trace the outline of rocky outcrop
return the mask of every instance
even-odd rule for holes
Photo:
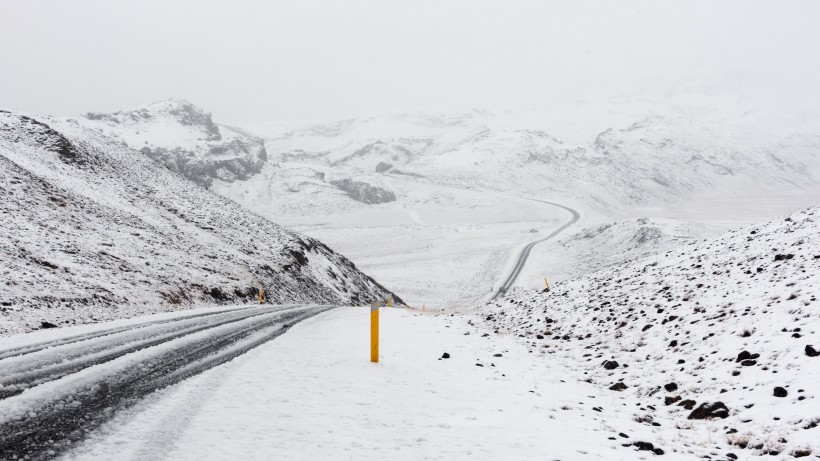
[[[378,204],[390,202],[396,200],[396,195],[391,191],[372,185],[368,183],[349,179],[338,180],[330,181],[330,184],[343,191],[354,200],[367,204]]]
[[[268,159],[263,140],[240,131],[218,126],[212,119],[211,114],[186,101],[173,99],[110,114],[98,113],[86,113],[81,123],[120,139],[130,147],[136,149],[167,168],[184,176],[205,187],[210,187],[215,179],[227,182],[247,179],[260,172]]]

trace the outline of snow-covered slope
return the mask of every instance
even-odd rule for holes
[[[627,411],[644,428],[641,437],[668,451],[724,458],[727,452],[745,450],[748,455],[820,455],[820,392],[817,387],[820,377],[820,254],[820,208],[811,208],[770,222],[741,229],[706,240],[691,243],[671,251],[558,284],[548,293],[530,292],[489,304],[483,313],[486,322],[498,332],[518,335],[549,363],[578,378],[612,390],[612,400],[602,409],[602,416]]]
[[[284,303],[314,302],[352,304],[385,299],[390,293],[356,268],[351,262],[316,240],[285,229],[177,175],[112,138],[72,121],[30,116],[2,111],[0,120],[0,334],[39,328],[42,322],[55,325],[83,323],[199,304],[255,302],[259,288],[265,290],[267,302]]]
[[[588,227],[546,245],[538,252],[543,253],[547,259],[542,265],[549,268],[550,280],[565,280],[646,256],[653,255],[679,245],[693,241],[709,233],[710,229],[702,225],[673,219],[655,218],[639,218],[627,220],[611,221],[595,226]]]
[[[87,113],[79,121],[82,125],[96,129],[110,136],[121,139],[125,144],[143,153],[174,171],[180,172],[190,179],[205,186],[210,186],[214,179],[229,182],[248,178],[260,172],[267,159],[267,154],[262,140],[237,130],[215,124],[210,114],[184,100],[171,99],[164,101],[138,106],[130,110],[110,114],[100,113]]]

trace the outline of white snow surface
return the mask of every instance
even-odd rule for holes
[[[817,384],[820,380],[820,359],[811,352],[820,348],[820,208],[811,208],[777,219],[678,247],[674,250],[556,284],[550,293],[531,292],[505,298],[482,308],[485,324],[502,333],[519,336],[548,368],[554,360],[568,362],[592,384],[603,390],[621,382],[627,387],[621,391],[610,390],[614,404],[633,414],[664,450],[687,453],[692,457],[725,457],[726,452],[740,453],[740,458],[777,455],[783,460],[807,452],[816,456],[820,447],[820,408]],[[728,409],[728,415],[710,420],[688,419],[694,408],[721,401]],[[776,397],[776,387],[782,387],[787,395]],[[616,367],[604,367],[610,361],[618,362]]]

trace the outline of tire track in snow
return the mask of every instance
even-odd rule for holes
[[[171,321],[136,325],[130,329],[77,342],[72,341],[60,347],[50,347],[26,354],[14,356],[8,360],[0,360],[0,400],[19,394],[28,388],[72,374],[94,365],[98,365],[148,347],[155,346],[182,336],[292,307],[288,306],[280,307],[267,306],[258,308],[233,309],[206,316],[189,316]]]
[[[151,325],[163,324],[176,321],[210,316],[232,311],[236,310],[233,308],[212,311],[167,319],[151,321],[94,331],[87,333],[65,337],[57,339],[35,343],[23,346],[0,350],[0,360],[39,351],[45,349],[76,342],[100,337]]]
[[[60,379],[32,387],[27,391],[0,402],[0,459],[22,459],[45,460],[54,458],[86,438],[89,433],[103,424],[120,411],[137,403],[146,395],[226,362],[286,332],[293,324],[329,309],[334,306],[303,306],[278,309],[232,322],[215,322],[211,328],[181,333],[174,339],[136,351],[102,363],[90,362],[88,367]]]
[[[517,256],[514,266],[506,276],[499,287],[489,299],[491,301],[499,298],[505,295],[513,285],[522,271],[531,252],[533,247],[548,240],[553,238],[577,222],[580,218],[578,211],[567,206],[554,202],[534,198],[499,192],[489,191],[483,191],[468,187],[462,186],[438,183],[421,179],[397,176],[393,174],[385,173],[386,176],[396,179],[415,182],[437,186],[464,190],[482,193],[489,193],[519,199],[537,202],[545,204],[565,210],[571,214],[570,220],[565,223],[546,237],[531,242],[524,246]]]

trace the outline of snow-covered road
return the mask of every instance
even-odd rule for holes
[[[461,459],[628,460],[645,458],[647,453],[620,446],[642,438],[640,424],[631,421],[631,409],[622,408],[613,393],[580,381],[572,364],[545,360],[545,355],[510,336],[494,334],[485,328],[471,325],[470,317],[400,309],[381,309],[380,363],[369,362],[369,308],[346,307],[334,309],[299,323],[284,335],[225,364],[153,394],[114,418],[62,460],[268,460]],[[664,459],[684,459],[669,453]]]
[[[70,448],[120,411],[133,405],[149,394],[228,361],[282,334],[293,324],[329,309],[334,306],[264,306],[199,311],[195,313],[120,323],[113,326],[102,325],[76,333],[62,333],[48,339],[21,337],[21,343],[11,338],[0,346],[0,447],[0,459],[49,459]]]
[[[580,213],[576,210],[568,206],[555,202],[529,197],[493,191],[480,191],[470,187],[447,184],[443,184],[416,178],[405,177],[394,174],[384,174],[395,179],[458,189],[480,192],[490,193],[516,199],[536,202],[545,204],[549,206],[559,208],[570,213],[571,217],[569,221],[566,222],[546,236],[538,238],[524,245],[516,255],[510,270],[504,275],[500,284],[489,298],[489,300],[495,300],[505,295],[514,285],[525,266],[533,247],[557,236],[580,219]]]
[[[572,218],[548,235],[528,243],[521,250],[518,254],[514,265],[504,280],[490,300],[495,300],[505,295],[514,284],[524,267],[534,246],[553,238],[575,223],[580,219],[580,215],[576,210],[561,204],[533,198],[521,197],[517,197],[524,199],[543,203],[566,210],[571,214]]]

